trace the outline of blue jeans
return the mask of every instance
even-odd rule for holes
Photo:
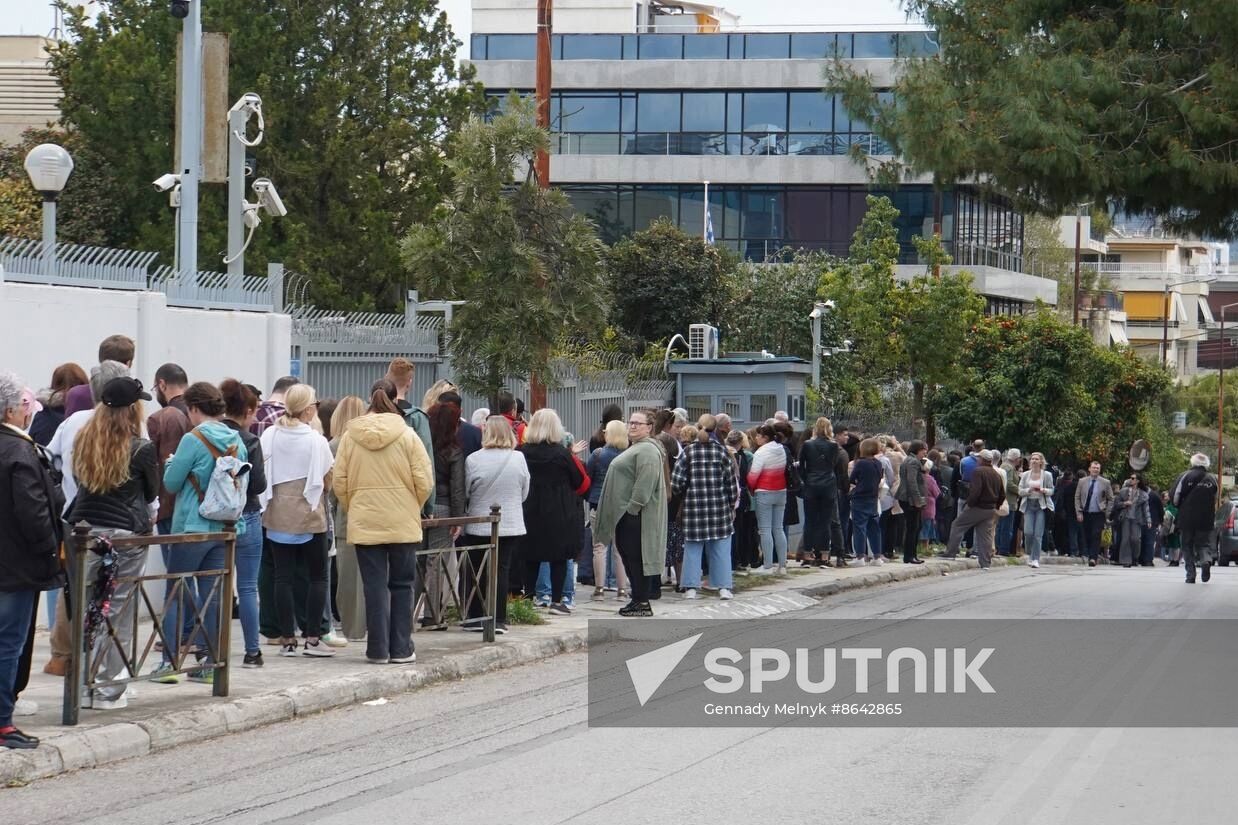
[[[699,541],[685,540],[684,547],[683,578],[681,585],[685,588],[699,588],[702,578],[702,554],[708,554],[709,575],[712,587],[730,589],[732,585],[731,554],[731,537],[721,539],[703,540]]]
[[[26,642],[38,592],[24,591],[0,592],[0,728],[12,725],[12,716],[15,699],[14,691],[18,674],[20,658]]]
[[[1010,554],[1013,549],[1015,534],[1015,526],[1016,512],[1013,508],[1009,514],[1000,518],[997,528],[997,552],[1002,555]]]
[[[206,635],[210,634],[213,645],[218,629],[220,602],[218,593],[208,602],[207,597],[218,578],[216,575],[183,578],[183,598],[166,603],[162,626],[165,639],[164,662],[174,661],[181,638],[181,628],[195,620],[195,610],[202,609]],[[185,574],[203,570],[222,569],[224,562],[224,546],[222,542],[200,542],[174,546],[168,556],[170,574]],[[206,639],[200,629],[187,641],[200,647],[209,662],[213,662]]]
[[[1024,516],[1024,543],[1031,561],[1039,562],[1041,553],[1047,513],[1042,507],[1030,505]]]
[[[876,498],[852,498],[851,500],[851,520],[854,555],[859,559],[865,558],[870,552],[874,559],[883,555],[883,540],[878,503]]]
[[[538,599],[550,600],[552,595],[549,564],[544,562],[540,565],[535,587],[535,594]],[[570,606],[574,603],[575,583],[577,568],[576,560],[568,560],[567,565],[567,571],[564,584],[563,595],[563,602]]]
[[[786,490],[773,491],[759,490],[753,496],[753,503],[756,514],[759,537],[764,560],[763,568],[769,570],[775,563],[785,566],[787,557],[787,535],[783,527],[786,505]]]
[[[263,540],[260,511],[244,514],[245,533],[237,537],[235,556],[236,578],[240,618],[245,651],[248,655],[260,652],[259,638],[258,575],[262,558]]]

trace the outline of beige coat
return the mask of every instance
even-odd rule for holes
[[[346,541],[357,546],[415,543],[423,541],[420,513],[433,488],[432,466],[426,450],[415,432],[407,426],[401,417],[393,414],[370,414],[351,420],[340,443],[334,471],[334,492],[347,515]]]

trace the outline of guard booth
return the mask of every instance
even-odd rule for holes
[[[669,362],[668,370],[676,386],[676,396],[681,406],[687,410],[689,421],[694,423],[701,415],[723,413],[728,415],[737,429],[745,429],[764,422],[780,410],[785,411],[793,422],[802,422],[805,417],[806,388],[811,372],[811,364],[797,357],[782,357],[759,353],[736,352],[713,358],[689,358]]]

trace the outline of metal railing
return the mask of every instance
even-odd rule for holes
[[[844,156],[858,150],[867,155],[890,155],[892,151],[889,145],[872,133],[790,132],[778,131],[711,132],[687,132],[593,133],[559,132],[552,136],[552,151],[556,154],[569,155],[713,156]]]
[[[168,306],[269,312],[279,310],[283,304],[284,281],[280,264],[268,266],[269,275],[235,278],[223,273],[203,271],[193,275],[164,266],[153,270],[159,253],[62,243],[56,245],[54,274],[48,272],[43,259],[44,247],[43,242],[12,237],[0,237],[0,280],[57,286],[160,292],[166,295]],[[295,287],[304,290],[299,281]]]
[[[105,545],[86,522],[76,524],[66,542],[70,580],[67,615],[71,624],[72,654],[64,683],[62,725],[77,725],[84,691],[151,680],[156,674],[142,672],[158,641],[164,646],[162,656],[169,656],[170,669],[160,671],[158,676],[211,671],[213,695],[225,698],[229,692],[230,617],[235,567],[235,526],[226,524],[224,532],[116,537]],[[177,573],[115,577],[114,586],[133,586],[117,606],[106,592],[94,592],[98,587],[86,578],[91,554],[100,554],[98,568],[117,563],[115,551],[144,549],[154,545],[170,545],[174,555],[181,544],[221,541],[224,545],[223,568]],[[188,580],[210,577],[208,595],[198,604],[190,589]],[[122,676],[99,673],[107,657],[114,652],[123,662]],[[174,607],[176,642],[170,643],[162,628],[166,612]],[[142,607],[154,625],[142,643],[138,644]],[[216,628],[208,628],[205,618],[211,603],[218,599]],[[205,660],[197,660],[201,650],[193,651],[189,642],[200,634],[206,645]],[[145,587],[149,582],[160,582],[166,590],[153,596]],[[191,618],[188,638],[181,638],[187,612]],[[95,620],[94,628],[87,628],[88,616]],[[186,666],[188,657],[194,656],[193,665]]]
[[[432,529],[448,529],[479,524],[490,524],[490,538],[487,544],[457,546],[418,550],[417,594],[413,608],[414,617],[422,610],[441,624],[445,618],[435,605],[428,605],[427,581],[432,575],[452,584],[445,588],[460,619],[480,623],[484,642],[495,642],[498,598],[508,598],[506,593],[498,594],[500,506],[492,504],[489,516],[480,516],[422,519],[423,532]],[[456,563],[453,571],[452,558]]]

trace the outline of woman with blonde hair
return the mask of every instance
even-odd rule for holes
[[[803,566],[829,566],[830,556],[841,556],[844,552],[838,505],[839,491],[845,491],[848,483],[848,460],[846,452],[835,442],[831,420],[820,416],[813,426],[812,437],[801,446],[798,458],[802,477],[805,520],[800,557]]]
[[[671,481],[672,492],[684,496],[683,510],[684,560],[682,585],[685,599],[695,599],[702,580],[702,558],[708,556],[710,584],[719,590],[720,600],[732,599],[731,539],[738,493],[735,466],[726,448],[710,435],[716,427],[716,419],[708,414],[701,417],[696,428],[696,440],[686,445],[683,453],[676,462]]]
[[[363,587],[359,570],[355,545],[347,540],[347,511],[340,503],[333,487],[329,497],[333,521],[336,550],[336,569],[338,581],[336,598],[343,634],[348,641],[364,639],[366,632],[365,607]],[[329,446],[333,455],[338,457],[339,446],[350,422],[366,413],[365,403],[360,397],[351,395],[340,399],[330,419],[330,431],[332,435]]]
[[[581,462],[564,444],[566,435],[558,414],[552,409],[544,408],[535,413],[525,432],[524,442],[519,448],[527,463],[530,475],[530,491],[523,508],[526,533],[522,546],[525,598],[534,598],[540,565],[544,562],[549,564],[551,583],[550,613],[569,616],[571,609],[563,601],[568,560],[576,558],[580,543],[583,520],[580,499],[590,490],[590,478]]]
[[[496,414],[483,422],[482,449],[470,454],[465,461],[468,516],[490,516],[492,506],[500,507],[499,539],[496,582],[495,631],[501,634],[507,632],[507,606],[510,572],[519,555],[521,542],[526,530],[522,506],[529,493],[530,475],[523,454],[516,450],[516,436],[507,418]],[[484,550],[469,550],[462,574],[466,618],[461,625],[466,630],[481,632],[485,608],[482,594],[489,588]],[[481,523],[465,525],[460,544],[467,546],[487,545],[490,540],[490,524]]]
[[[412,637],[413,590],[416,568],[416,546],[424,539],[419,516],[434,487],[431,458],[415,431],[405,424],[404,418],[388,392],[391,382],[381,381],[374,386],[368,413],[350,421],[340,440],[334,480],[335,493],[347,515],[347,540],[354,545],[364,589],[367,636],[366,660],[374,664],[415,662],[415,652]]]
[[[119,536],[151,534],[153,526],[150,504],[158,499],[160,483],[154,445],[141,435],[144,418],[141,400],[150,398],[138,380],[120,377],[106,383],[95,411],[75,440],[73,469],[78,490],[65,519],[72,524],[84,521],[90,524],[93,532]],[[121,648],[129,646],[133,621],[131,617],[133,578],[144,574],[147,547],[117,550],[117,588],[108,602],[107,612]],[[92,658],[103,655],[104,661],[99,680],[127,677],[125,660],[106,633],[98,633]],[[84,698],[85,706],[100,709],[125,708],[124,684],[101,688]],[[91,552],[87,556],[86,580],[93,583],[101,557]]]
[[[612,461],[629,447],[628,424],[622,420],[610,420],[603,427],[603,445],[594,451],[587,462],[587,469],[590,479],[589,501],[591,530],[597,532],[597,511],[606,475]],[[617,598],[621,600],[627,597],[627,581],[622,561],[612,543],[598,542],[595,537],[593,544],[594,589],[593,600],[604,599],[608,565],[612,567],[617,587]]]
[[[1030,469],[1021,474],[1018,481],[1019,509],[1023,514],[1024,524],[1024,540],[1029,558],[1028,567],[1038,568],[1041,554],[1046,521],[1049,513],[1054,512],[1054,479],[1052,473],[1046,469],[1044,455],[1039,452],[1032,452],[1029,461]]]
[[[334,650],[320,639],[328,585],[327,497],[334,459],[327,441],[311,424],[317,421],[318,402],[314,388],[306,384],[298,384],[286,390],[284,414],[260,436],[268,484],[262,496],[264,505],[263,520],[274,561],[275,598],[281,637],[281,656],[297,656],[297,648],[293,585],[294,572],[299,560],[307,565],[309,578],[305,616],[308,627],[301,628],[304,640],[303,655],[314,657],[334,656]]]
[[[445,379],[438,379],[426,392],[423,396],[421,410],[428,414],[431,408],[439,403],[440,396],[445,393],[458,391],[456,385]]]

